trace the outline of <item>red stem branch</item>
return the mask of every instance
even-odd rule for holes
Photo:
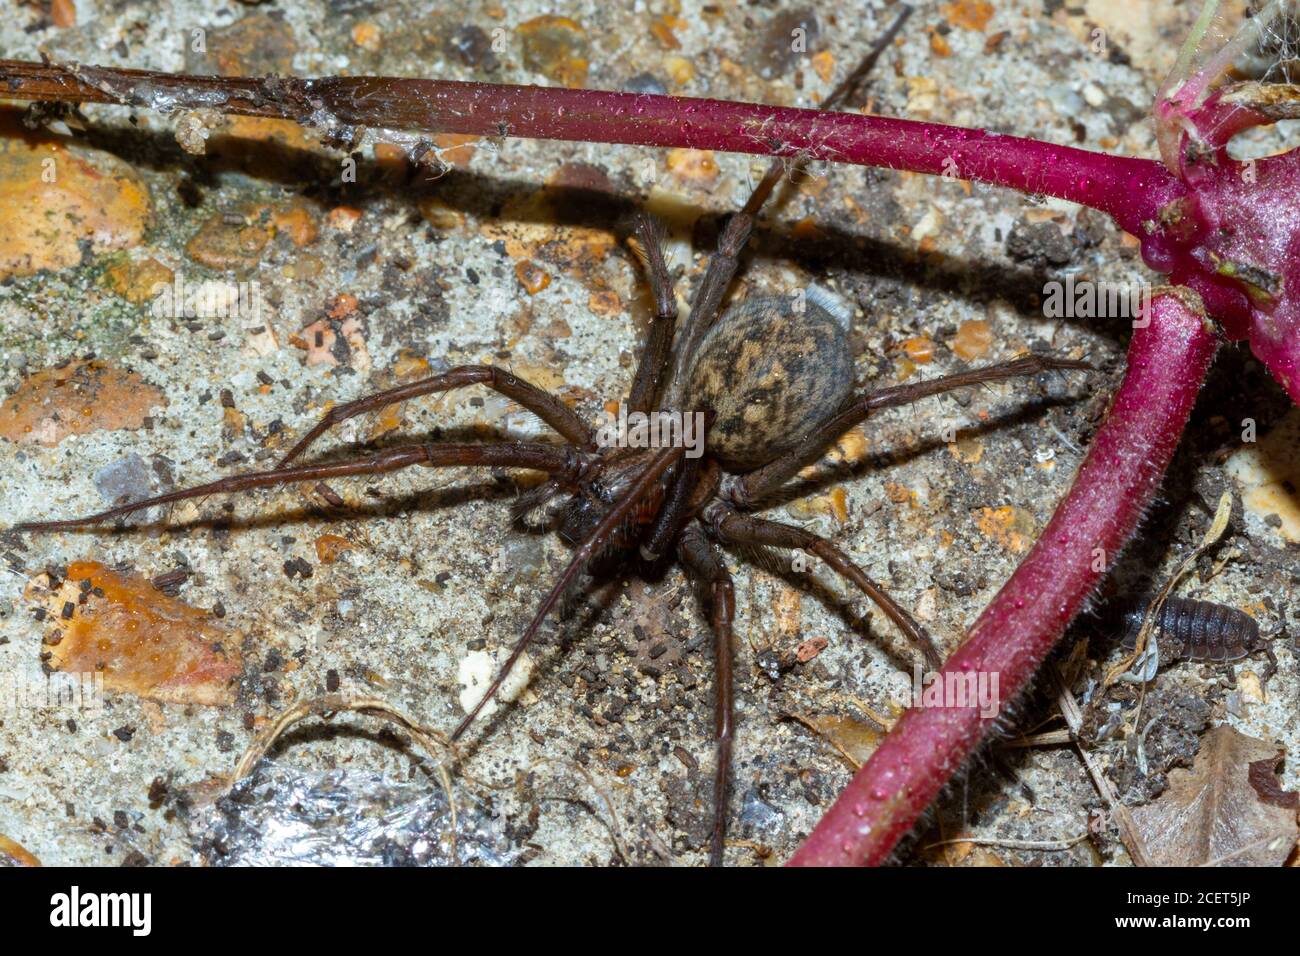
[[[879,116],[648,94],[393,77],[230,78],[0,60],[0,89],[8,98],[139,105],[165,111],[209,107],[225,113],[280,117],[317,127],[346,126],[702,149],[816,159],[942,175],[1072,200],[1107,213],[1134,235],[1182,188],[1159,161],[1105,154],[981,130]]]
[[[1153,299],[1148,327],[1135,329],[1128,353],[1128,369],[1110,410],[1067,494],[1030,553],[977,621],[962,646],[944,666],[944,675],[997,675],[1000,713],[1023,692],[1040,664],[1088,598],[1138,524],[1171,459],[1215,352],[1216,338],[1196,294],[1184,288],[1166,289]],[[951,776],[970,756],[996,720],[972,706],[914,707],[907,711],[790,861],[792,865],[877,865],[883,863]]]

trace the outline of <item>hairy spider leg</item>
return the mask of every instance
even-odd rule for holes
[[[860,590],[889,617],[909,641],[923,656],[928,667],[936,671],[941,668],[943,660],[929,633],[900,606],[837,546],[827,539],[799,527],[733,511],[728,505],[711,506],[706,518],[722,543],[800,550],[817,557]]]
[[[658,453],[632,483],[576,551],[573,557],[544,599],[534,617],[483,696],[463,719],[450,736],[453,741],[458,740],[468,728],[488,701],[494,697],[522,654],[531,643],[545,618],[554,607],[581,569],[604,547],[628,513],[651,491],[653,485],[669,467],[682,458],[685,449],[679,446],[666,448]]]
[[[318,438],[333,426],[361,414],[398,402],[421,396],[475,384],[482,384],[509,398],[535,414],[573,445],[586,450],[595,449],[594,435],[588,425],[558,397],[529,383],[510,372],[493,366],[470,365],[456,367],[438,375],[368,395],[330,409],[312,429],[281,459],[280,466],[286,465],[302,454]]]
[[[1086,362],[1032,354],[1019,359],[964,371],[922,382],[867,391],[850,401],[845,408],[831,415],[821,424],[810,430],[788,454],[745,474],[731,484],[727,492],[732,502],[742,508],[750,507],[776,492],[802,468],[814,460],[843,435],[875,411],[904,405],[960,388],[988,382],[1038,374],[1050,370],[1092,370],[1092,366]]]
[[[417,465],[440,467],[474,466],[517,467],[576,476],[583,466],[581,456],[569,447],[529,443],[504,443],[500,444],[427,444],[398,446],[360,457],[331,462],[306,464],[229,476],[196,486],[158,495],[79,518],[21,523],[14,530],[37,531],[70,530],[125,516],[146,508],[219,493],[233,493],[301,481],[386,473]]]
[[[715,642],[715,752],[713,825],[711,835],[710,866],[719,866],[723,863],[734,721],[734,687],[732,653],[732,636],[735,611],[734,589],[731,575],[727,570],[715,545],[706,538],[696,524],[684,529],[679,541],[679,555],[689,573],[706,584],[710,594],[710,622]]]

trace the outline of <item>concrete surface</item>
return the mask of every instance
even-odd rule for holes
[[[0,390],[14,393],[27,373],[88,352],[137,371],[167,397],[149,428],[73,435],[54,447],[0,444],[0,524],[98,510],[122,480],[157,481],[159,458],[178,487],[273,459],[275,421],[292,437],[313,424],[324,406],[391,384],[402,352],[434,363],[503,362],[564,390],[589,417],[625,392],[649,308],[632,256],[604,239],[620,209],[535,199],[546,182],[582,180],[669,215],[682,292],[698,281],[720,215],[740,205],[763,162],[719,154],[716,179],[656,150],[540,142],[479,143],[468,161],[436,183],[427,169],[386,182],[367,151],[351,190],[327,186],[339,157],[249,168],[227,148],[216,160],[181,153],[165,118],[94,106],[89,140],[132,163],[151,191],[155,222],[143,246],[0,285]],[[151,529],[5,537],[0,575],[0,670],[39,681],[42,628],[21,593],[30,575],[86,556],[152,576],[185,564],[194,572],[178,595],[197,608],[218,605],[244,640],[246,675],[234,707],[159,705],[122,694],[71,730],[64,710],[23,708],[0,714],[0,829],[49,864],[196,863],[205,859],[182,793],[210,794],[264,720],[295,699],[322,693],[333,670],[345,691],[381,696],[444,731],[459,720],[467,656],[508,649],[568,554],[554,536],[530,537],[510,527],[511,478],[481,472],[413,470],[389,477],[330,482],[344,509],[296,487],[179,507]],[[1067,204],[889,172],[820,166],[773,211],[742,274],[744,288],[784,292],[815,279],[856,306],[852,337],[860,380],[889,383],[966,368],[953,346],[989,324],[980,362],[1034,348],[1090,358],[1102,372],[996,386],[884,414],[869,424],[857,465],[834,469],[816,497],[778,507],[777,515],[831,535],[951,647],[1009,573],[1067,485],[1122,370],[1125,323],[1045,318],[1038,301],[1044,282],[1070,273],[1110,282],[1151,281],[1130,241],[1102,219]],[[475,736],[457,798],[504,831],[514,860],[542,864],[699,863],[705,858],[712,702],[710,638],[689,588],[676,569],[661,582],[629,585],[545,630],[528,688]],[[0,22],[0,56],[33,58],[43,46],[89,62],[175,70],[196,64],[183,51],[195,25],[212,32],[244,16],[283,17],[294,48],[250,53],[305,75],[344,71],[546,82],[525,60],[521,22],[560,11],[586,31],[589,86],[650,88],[811,106],[828,88],[810,54],[829,49],[838,78],[892,16],[884,3],[820,10],[808,58],[787,57],[765,29],[797,4],[682,3],[667,27],[676,50],[651,28],[674,4],[476,4],[324,2],[253,5],[81,1],[75,27],[40,26],[39,9],[24,6]],[[1157,152],[1146,108],[1194,11],[1164,2],[1064,4],[1001,2],[981,30],[947,5],[922,4],[866,89],[873,109],[1149,156]],[[852,773],[844,757],[794,716],[890,719],[909,698],[910,659],[879,614],[867,623],[734,557],[738,606],[738,735],[729,863],[770,863],[786,858]],[[1287,401],[1243,349],[1225,349],[1159,504],[1115,583],[1120,596],[1158,586],[1205,531],[1226,479],[1222,459],[1240,445],[1237,419],[1253,416],[1264,435],[1284,416]],[[1095,750],[1129,800],[1148,799],[1168,764],[1189,760],[1205,720],[1298,748],[1296,656],[1285,639],[1266,703],[1227,679],[1259,665],[1171,667],[1148,690],[1147,715],[1168,715],[1147,740],[1150,779],[1133,771],[1132,726],[1116,728]],[[950,793],[918,844],[959,835],[1054,841],[1083,834],[1099,799],[1071,747],[1008,750]],[[1222,573],[1179,591],[1256,608],[1266,633],[1294,630],[1294,547],[1268,515],[1249,513],[1234,524]],[[105,289],[100,277],[114,263],[149,256],[194,282],[257,280],[265,306],[261,321],[163,319]],[[300,247],[280,234],[244,273],[211,271],[187,256],[185,246],[215,213],[306,196],[320,236]],[[341,768],[426,780],[419,755],[363,718],[338,717],[332,733],[306,724],[276,758],[312,773]],[[540,430],[485,391],[413,403],[388,442],[440,428]],[[917,849],[910,861],[1089,866],[1127,860],[1111,833],[1062,851]],[[340,365],[314,364],[290,340],[345,293],[357,296],[358,341]],[[1113,654],[1114,628],[1092,616],[1071,630],[1071,643],[1088,638],[1094,677]],[[466,24],[501,33],[502,52],[453,57],[446,41]],[[762,663],[823,636],[822,652],[772,679]],[[1021,707],[1019,729],[1059,729],[1045,699]],[[327,565],[313,546],[327,532],[356,544]],[[321,453],[369,436],[366,420],[321,443]],[[325,218],[339,204],[362,213],[349,232]],[[530,295],[522,260],[546,272],[550,284]],[[245,422],[230,428],[219,395],[226,388]],[[663,642],[669,667],[652,666],[646,642]],[[284,563],[301,559],[313,574],[287,576]],[[1095,26],[1107,31],[1103,53],[1088,44]],[[1283,784],[1300,782],[1292,759]]]

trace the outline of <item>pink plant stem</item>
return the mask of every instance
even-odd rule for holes
[[[973,129],[894,118],[683,97],[422,80],[331,78],[311,82],[312,93],[323,93],[345,122],[377,109],[399,128],[429,128],[451,132],[689,148],[776,155],[797,155],[830,161],[889,167],[982,181],[1031,193],[1045,193],[1099,208],[1135,227],[1142,215],[1135,200],[1153,194],[1155,183],[1174,183],[1163,164],[1149,160],[1120,157]]]
[[[318,127],[337,125],[465,134],[691,148],[779,156],[793,156],[935,174],[1060,197],[1105,211],[1133,235],[1183,188],[1159,161],[1110,155],[981,130],[879,116],[648,94],[393,77],[225,78],[94,67],[75,67],[75,75],[58,66],[0,60],[0,88],[8,98],[136,104],[166,110],[209,107],[225,113],[282,117]]]
[[[1195,293],[1176,286],[1153,297],[1149,326],[1134,329],[1124,381],[1069,491],[1036,544],[979,619],[941,673],[998,675],[1001,710],[1020,694],[1132,534],[1153,497],[1176,448],[1216,349],[1216,336]],[[791,865],[877,865],[883,863],[951,776],[971,755],[996,719],[982,715],[978,707],[914,707],[907,711],[790,861]]]

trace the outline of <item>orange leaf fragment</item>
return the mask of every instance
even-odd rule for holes
[[[851,717],[833,714],[810,715],[790,714],[796,719],[807,726],[837,749],[856,769],[861,767],[875,750],[886,731],[873,723],[861,721]]]
[[[7,859],[11,865],[26,867],[38,867],[42,865],[37,857],[28,851],[20,844],[0,833],[0,859]]]
[[[317,537],[314,543],[318,558],[322,564],[333,563],[342,552],[355,549],[356,545],[347,538],[334,534],[326,533]]]

